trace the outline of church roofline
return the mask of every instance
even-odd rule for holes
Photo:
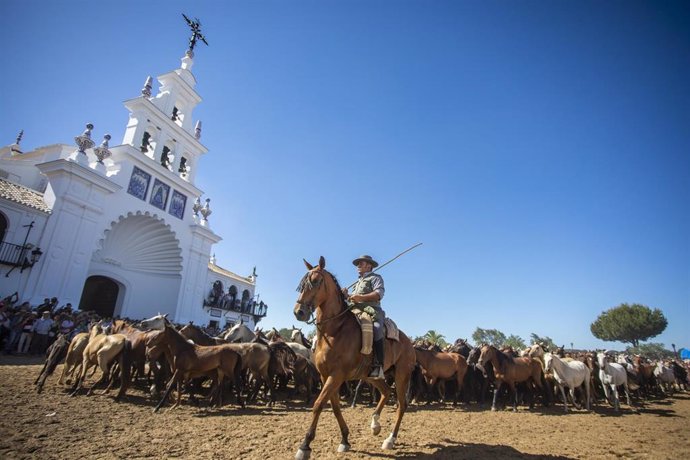
[[[50,214],[51,210],[43,199],[43,194],[25,186],[0,178],[0,198],[34,209],[46,214]]]
[[[69,172],[110,193],[114,193],[123,187],[108,178],[90,168],[81,165],[74,161],[63,159],[58,159],[42,163],[36,165],[37,168],[50,179],[51,175],[65,171]]]
[[[208,267],[211,271],[234,279],[238,281],[241,281],[254,286],[256,285],[255,281],[252,281],[251,277],[245,277],[241,276],[223,268],[209,262]]]

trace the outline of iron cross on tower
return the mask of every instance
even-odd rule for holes
[[[182,15],[187,23],[190,27],[192,31],[192,35],[189,40],[189,48],[186,53],[191,57],[193,57],[193,50],[196,44],[197,40],[200,40],[207,45],[208,44],[205,38],[201,33],[200,26],[201,26],[200,21],[196,17],[194,21],[190,20],[184,13]]]

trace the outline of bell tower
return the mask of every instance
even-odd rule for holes
[[[160,86],[156,94],[152,93],[153,78],[148,77],[139,97],[125,101],[124,105],[130,112],[129,119],[122,143],[130,145],[155,162],[167,168],[183,180],[194,184],[195,168],[199,158],[208,151],[201,143],[201,122],[193,120],[193,110],[202,100],[195,90],[196,80],[191,71],[193,64],[193,54],[188,51],[182,59],[180,68],[157,77]]]

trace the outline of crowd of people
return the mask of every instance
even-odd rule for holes
[[[58,307],[59,303],[57,297],[47,298],[39,305],[33,306],[28,302],[18,303],[20,295],[16,292],[0,300],[0,349],[6,354],[22,354],[43,355],[59,334],[64,334],[70,339],[79,332],[86,332],[90,322],[97,319],[95,312],[85,311],[75,311],[70,303]]]

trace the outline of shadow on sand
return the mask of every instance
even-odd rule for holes
[[[447,459],[460,460],[465,459],[469,460],[474,459],[511,459],[544,460],[569,460],[570,457],[551,455],[538,455],[521,452],[510,446],[502,445],[493,445],[477,443],[462,443],[446,440],[446,444],[431,444],[426,447],[434,449],[434,453],[418,452],[397,452],[393,454],[389,454],[380,452],[367,452],[367,455],[377,458],[406,459]]]

